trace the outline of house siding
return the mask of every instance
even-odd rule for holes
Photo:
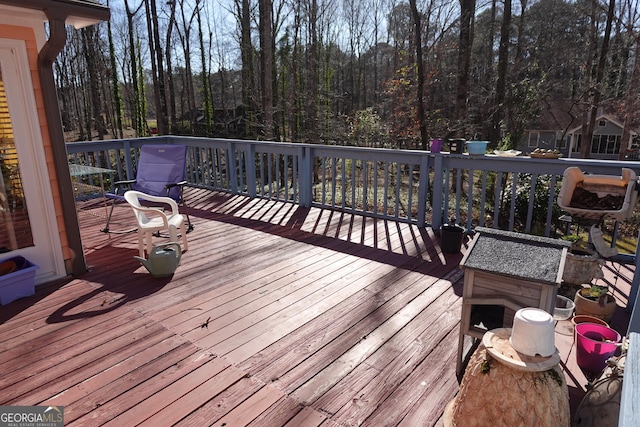
[[[568,157],[579,157],[580,153],[576,151],[569,152],[570,142],[572,141],[576,142],[581,133],[581,126],[577,126],[564,132],[560,130],[548,130],[532,129],[527,130],[518,146],[523,152],[528,153],[538,148],[545,149],[558,149],[562,155]],[[593,136],[608,135],[621,137],[623,133],[623,126],[615,120],[606,115],[597,117],[593,131]],[[617,149],[615,153],[609,152],[592,152],[590,147],[589,157],[594,159],[611,160],[617,160],[620,155]],[[620,140],[620,146],[628,147],[630,142]],[[630,133],[630,138],[634,138],[637,134],[634,128]]]

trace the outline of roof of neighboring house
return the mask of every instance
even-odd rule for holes
[[[92,0],[0,0],[0,4],[8,5],[16,7],[44,11],[42,12],[53,11],[67,15],[66,23],[76,28],[80,28],[97,23],[97,22],[109,20],[110,16],[110,11],[109,7]]]
[[[577,120],[577,109],[573,102],[569,99],[551,96],[553,97],[547,97],[540,101],[542,102],[540,116],[527,127],[532,130],[546,131],[558,131],[573,127]]]
[[[620,128],[624,128],[624,124],[618,120],[618,119],[607,114],[601,114],[601,110],[598,115],[596,117],[596,122],[602,120],[606,120],[612,123]],[[576,123],[569,131],[570,133],[574,133],[579,132],[582,127],[581,123]]]
[[[625,125],[627,104],[627,98],[619,98],[617,99],[613,99],[602,102],[598,113],[608,117],[621,126]],[[640,127],[640,115],[636,112],[638,105],[636,100],[636,108],[633,109],[635,113],[631,118],[629,125],[632,130],[637,131]]]
[[[571,131],[581,127],[582,116],[584,106],[580,105],[580,101],[574,101],[569,99],[551,96],[542,100],[541,115],[528,126],[528,130],[543,131]],[[598,119],[605,118],[622,127],[625,121],[626,99],[621,98],[604,101],[599,106],[597,115]],[[636,114],[633,118],[632,122],[630,126],[633,131],[640,129],[640,115]]]

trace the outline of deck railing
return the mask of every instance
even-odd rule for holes
[[[134,179],[139,147],[145,144],[182,144],[188,146],[187,177],[190,185],[238,194],[342,211],[362,215],[411,223],[438,229],[444,222],[453,221],[464,226],[471,233],[476,226],[489,227],[553,237],[568,230],[568,223],[561,221],[562,213],[556,202],[565,169],[575,165],[586,173],[619,176],[623,167],[634,169],[640,176],[640,162],[570,159],[544,159],[523,157],[472,156],[464,154],[434,153],[412,150],[397,150],[295,143],[166,136],[148,138],[68,143],[69,162],[114,170],[106,182]],[[617,256],[619,262],[636,264],[636,236],[632,236],[629,253]],[[638,286],[634,280],[629,308],[635,303]],[[100,177],[85,176],[87,186],[96,185]],[[612,224],[613,240],[617,239],[617,224]]]
[[[640,173],[640,163],[631,162],[573,159],[534,159],[526,157],[507,158],[492,156],[475,156],[407,150],[395,150],[322,145],[166,136],[162,137],[71,143],[67,144],[70,162],[115,170],[111,180],[134,179],[138,147],[145,144],[177,143],[189,146],[187,174],[190,185],[258,197],[332,209],[437,228],[452,218],[470,231],[478,225],[553,237],[563,224],[557,220],[561,213],[556,203],[556,197],[561,185],[563,171],[570,166],[579,166],[584,172],[618,176],[622,167],[630,167]]]
[[[565,169],[575,165],[587,173],[619,176],[623,167],[630,168],[640,175],[640,162],[573,159],[537,159],[526,157],[475,156],[408,150],[397,150],[309,144],[166,136],[149,138],[68,143],[67,148],[70,163],[94,166],[113,170],[107,181],[134,179],[139,146],[146,144],[183,144],[188,146],[187,179],[192,186],[293,203],[308,207],[312,206],[437,228],[451,219],[471,232],[477,225],[554,237],[561,230],[566,230],[567,224],[559,220],[562,213],[556,202]],[[637,380],[640,376],[640,315],[634,309],[630,323],[631,343],[628,355],[625,376],[633,380],[624,382],[621,426],[633,426],[635,402],[639,402]],[[634,307],[640,274],[633,281],[628,309]],[[638,272],[638,259],[635,252],[618,257],[620,261],[635,264]],[[100,177],[89,177],[85,184],[96,185]],[[613,227],[615,240],[618,227]]]

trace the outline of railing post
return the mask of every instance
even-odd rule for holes
[[[429,184],[429,155],[425,154],[421,156],[419,180],[418,191],[419,191],[418,198],[417,227],[426,227],[426,207],[428,198]]]
[[[228,164],[227,167],[229,175],[229,179],[230,189],[232,194],[238,194],[238,186],[237,165],[236,156],[235,143],[230,141],[227,145],[227,151],[226,156]]]
[[[300,205],[304,207],[310,207],[312,201],[313,171],[313,151],[311,146],[302,146],[299,151],[300,165]]]
[[[434,169],[432,200],[432,223],[431,227],[435,230],[439,230],[442,224],[443,200],[443,184],[445,179],[444,174],[444,155],[435,154]]]
[[[131,144],[130,140],[124,140],[123,145],[125,165],[126,171],[126,175],[125,180],[130,180],[135,178],[135,174],[133,170],[133,160],[132,160],[134,156],[131,155]]]
[[[629,346],[624,365],[624,381],[622,381],[622,386],[618,424],[621,427],[628,427],[637,426],[637,420],[638,410],[637,406],[640,399],[640,389],[637,383],[638,376],[640,373],[640,334],[634,331],[629,331]]]
[[[253,198],[256,197],[257,179],[256,167],[255,154],[255,143],[248,143],[248,149],[245,155],[246,182],[248,195]]]
[[[640,285],[640,256],[637,254],[640,249],[640,232],[638,235],[638,239],[634,256],[634,261],[635,269],[630,291],[626,307],[627,311],[631,313],[635,311],[635,304],[638,297],[638,292]],[[640,332],[640,315],[636,315],[631,317],[635,323],[634,327],[637,329],[633,332]]]

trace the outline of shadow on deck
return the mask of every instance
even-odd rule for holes
[[[463,254],[442,254],[434,231],[405,224],[191,188],[189,213],[195,226],[181,265],[171,279],[153,279],[133,257],[138,254],[136,234],[101,234],[103,206],[88,201],[79,215],[89,272],[78,278],[39,286],[36,295],[2,307],[0,337],[1,405],[64,405],[67,425],[205,425],[228,426],[375,425],[440,426],[445,405],[456,395],[458,384],[455,372],[463,272],[457,267]],[[581,399],[586,382],[576,370],[571,341],[558,341],[574,403]],[[632,272],[616,268],[604,278],[616,285],[622,306]],[[124,228],[130,227],[133,218],[128,208],[115,209]],[[625,314],[621,308],[618,321],[623,325]]]

